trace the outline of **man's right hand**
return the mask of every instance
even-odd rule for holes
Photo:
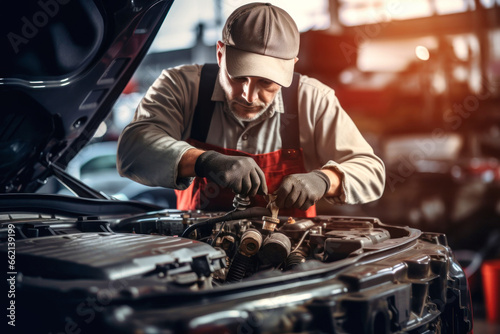
[[[201,154],[197,159],[195,165],[195,172],[197,176],[204,177],[223,187],[227,187],[232,189],[234,193],[244,196],[255,196],[256,194],[267,195],[268,191],[264,173],[254,160],[250,157],[234,156],[230,156],[219,153],[215,151],[208,151]]]

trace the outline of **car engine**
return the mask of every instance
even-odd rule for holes
[[[94,333],[105,328],[107,332],[134,333],[142,331],[161,333],[172,328],[168,333],[220,333],[221,328],[212,325],[221,315],[227,332],[237,332],[257,314],[267,323],[251,327],[255,333],[301,332],[305,329],[321,333],[370,333],[378,325],[388,329],[382,333],[421,333],[467,333],[472,327],[469,295],[465,275],[453,257],[443,234],[423,232],[412,228],[382,224],[376,217],[319,216],[311,218],[273,217],[267,208],[252,207],[225,212],[163,210],[135,212],[131,207],[126,215],[118,202],[113,210],[108,201],[101,215],[83,215],[94,204],[93,200],[57,198],[61,200],[50,205],[43,199],[44,212],[37,212],[39,203],[23,204],[22,196],[11,195],[4,203],[13,212],[0,214],[0,251],[6,258],[15,249],[13,286],[20,319],[32,319],[42,330],[59,332],[67,326]],[[276,322],[299,316],[300,321],[278,330]],[[321,320],[327,313],[330,319],[326,324]],[[24,206],[23,213],[14,207],[19,204]],[[236,318],[231,315],[237,312],[244,312]],[[104,207],[90,209],[95,213]]]
[[[330,263],[368,252],[383,243],[399,237],[408,237],[412,232],[407,228],[384,226],[375,218],[329,216],[325,217],[304,218],[256,216],[268,213],[267,209],[257,207],[239,211],[210,213],[198,211],[185,211],[167,210],[127,218],[79,217],[75,220],[53,216],[47,219],[40,215],[10,215],[10,226],[16,229],[16,245],[17,263],[24,276],[39,276],[52,279],[85,279],[108,280],[138,277],[153,277],[185,286],[192,284],[194,289],[207,288],[241,281],[261,272],[286,272],[305,262]]]

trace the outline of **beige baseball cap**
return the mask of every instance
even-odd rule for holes
[[[222,40],[226,47],[226,64],[228,73],[233,77],[248,76],[262,77],[275,82],[284,87],[289,87],[292,81],[295,61],[299,51],[300,38],[298,29],[294,21],[286,11],[269,3],[250,3],[237,8],[228,18],[222,31]]]

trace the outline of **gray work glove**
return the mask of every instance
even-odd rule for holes
[[[258,193],[266,196],[268,191],[264,173],[254,160],[250,157],[234,156],[230,156],[219,153],[215,151],[208,151],[201,154],[197,159],[195,163],[195,172],[197,176],[204,177],[223,187],[227,187],[232,189],[234,193],[244,196],[254,196]]]
[[[302,210],[306,210],[324,196],[330,188],[331,185],[328,176],[324,173],[318,170],[307,173],[293,174],[285,176],[280,186],[274,193],[277,196],[275,202],[279,208],[297,208]]]

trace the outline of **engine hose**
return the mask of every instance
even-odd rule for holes
[[[299,252],[292,252],[287,258],[285,264],[285,270],[288,270],[301,263],[305,262],[306,260],[305,256]]]
[[[307,230],[303,235],[298,243],[295,248],[291,251],[292,253],[296,251],[300,247],[303,242],[305,238],[310,232],[310,230]]]
[[[254,261],[254,257],[249,257],[244,255],[239,252],[237,252],[233,259],[226,278],[226,282],[238,282],[242,280],[247,272],[253,265]]]
[[[257,217],[268,216],[271,214],[269,209],[262,207],[254,207],[244,210],[234,210],[229,212],[222,216],[209,219],[192,225],[185,229],[181,236],[182,237],[188,237],[193,231],[206,226],[212,226],[219,222],[252,218]]]

